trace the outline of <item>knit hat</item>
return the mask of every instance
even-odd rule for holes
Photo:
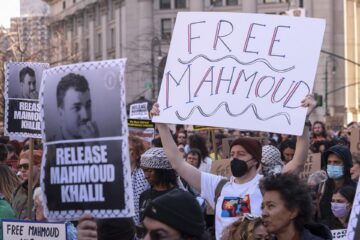
[[[261,159],[262,172],[264,176],[268,176],[277,174],[281,172],[283,168],[283,164],[280,151],[274,146],[270,145],[266,145],[262,147],[262,161]]]
[[[158,169],[172,169],[172,167],[166,156],[163,148],[153,147],[155,148],[151,148],[145,152],[141,155],[140,163],[140,167]]]
[[[254,159],[255,159],[260,163],[262,156],[262,147],[260,142],[259,141],[252,138],[238,138],[232,142],[230,146],[230,150],[231,150],[233,146],[238,145],[242,146],[248,153],[252,155]]]
[[[183,234],[199,237],[204,233],[205,229],[205,225],[203,215],[199,204],[195,198],[189,193],[180,189],[176,188],[169,192],[152,200],[144,212],[144,216],[157,220],[177,230]]]

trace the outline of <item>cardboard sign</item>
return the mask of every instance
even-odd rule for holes
[[[128,130],[125,103],[124,72],[126,60],[121,59],[105,61],[82,63],[51,68],[45,71],[42,81],[40,102],[43,106],[43,132],[44,152],[42,161],[41,186],[45,193],[44,204],[45,216],[49,219],[78,219],[85,211],[98,218],[131,217],[134,213],[134,209],[128,150]]]
[[[360,128],[353,128],[351,129],[350,144],[350,151],[353,153],[360,153]]]
[[[300,178],[304,179],[308,179],[309,175],[321,169],[321,153],[316,153],[312,154],[308,154],[308,157],[305,163],[303,172],[300,173]]]
[[[5,64],[5,123],[4,134],[11,137],[24,137],[41,138],[41,122],[39,98],[39,90],[43,71],[49,67],[49,64],[45,63],[15,62],[10,62]]]
[[[332,236],[333,238],[331,239],[336,240],[346,240],[347,238],[346,239],[346,234],[347,230],[345,229],[338,229],[334,230],[331,230]]]
[[[347,230],[346,239],[360,239],[360,220],[359,222],[360,216],[360,184],[358,184],[355,196],[353,203],[352,209],[349,220]]]
[[[179,12],[177,17],[158,100],[161,112],[159,116],[152,119],[157,122],[200,125],[301,135],[303,131],[305,117],[307,109],[301,107],[301,101],[312,91],[325,27],[325,20],[321,19],[304,18],[263,14],[230,13],[218,12]]]
[[[325,123],[328,129],[330,129],[334,131],[337,131],[341,129],[341,128],[344,124],[344,120],[342,116],[326,116],[325,121]]]
[[[146,102],[142,103],[140,103],[132,104],[130,105],[130,109],[129,118],[136,119],[150,119],[149,116],[148,107],[148,103]]]
[[[215,174],[216,175],[225,176],[223,177],[228,177],[232,176],[230,165],[230,159],[223,159],[221,160],[216,160],[212,162],[211,169],[211,173]]]
[[[67,231],[66,233],[67,224],[65,223],[37,222],[31,221],[12,220],[8,220],[4,219],[2,220],[3,238],[5,240],[46,240],[50,239],[55,240],[67,240]]]

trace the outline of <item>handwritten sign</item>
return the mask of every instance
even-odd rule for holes
[[[152,120],[158,122],[201,125],[283,133],[298,135],[302,134],[306,112],[300,105],[301,100],[311,92],[316,72],[325,26],[325,21],[320,19],[302,18],[261,14],[198,12],[180,12],[177,17],[158,100],[160,106],[161,114]]]
[[[353,153],[360,153],[360,128],[351,128],[350,145],[350,151]]]
[[[300,178],[304,179],[308,179],[309,175],[310,175],[316,171],[320,170],[321,168],[321,153],[316,153],[314,154],[308,154],[308,157],[305,163],[303,172],[300,173]]]
[[[5,126],[4,131],[5,135],[13,137],[24,137],[41,138],[41,122],[39,98],[39,90],[43,71],[49,67],[49,64],[45,63],[17,62],[10,62],[5,64]]]
[[[130,105],[130,109],[129,118],[136,119],[149,119],[148,104],[147,102],[143,102],[145,103],[140,103],[132,104]]]
[[[336,240],[346,240],[347,238],[346,239],[346,234],[347,230],[345,229],[338,229],[334,230],[331,230],[332,236],[333,238],[331,239]]]
[[[128,130],[125,103],[124,74],[126,59],[121,59],[96,62],[82,63],[51,68],[45,71],[42,81],[40,102],[43,106],[43,130],[44,152],[42,161],[41,186],[45,193],[44,204],[44,211],[47,218],[53,220],[78,219],[85,211],[98,218],[131,217],[134,213],[131,183],[130,164],[128,153]]]
[[[349,220],[347,230],[346,239],[360,239],[360,220],[359,222],[360,216],[360,184],[358,184],[355,196],[353,203],[353,205]]]
[[[66,231],[67,226],[66,223],[37,222],[30,221],[10,220],[6,220],[2,220],[3,238],[5,240],[46,240],[50,239],[55,240],[67,240],[67,236]]]
[[[325,123],[328,129],[330,129],[336,131],[340,130],[341,128],[344,124],[344,120],[342,116],[326,116],[325,121]]]
[[[223,177],[228,177],[232,176],[232,174],[230,166],[230,159],[224,159],[220,160],[217,160],[212,162],[211,169],[211,173],[215,174],[216,175],[225,176]]]

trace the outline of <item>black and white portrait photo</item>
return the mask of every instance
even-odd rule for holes
[[[49,64],[45,63],[17,62],[10,62],[5,64],[5,130],[5,134],[9,136],[16,136],[40,138],[41,136],[41,129],[39,97],[39,92],[43,71],[49,67]]]
[[[131,193],[131,181],[128,151],[128,132],[125,102],[124,75],[125,64],[126,60],[120,59],[95,62],[81,63],[50,68],[44,72],[40,92],[41,116],[43,121],[42,130],[44,146],[44,153],[42,163],[41,184],[44,190],[45,216],[49,219],[57,220],[66,219],[76,219],[85,211],[89,211],[96,217],[100,218],[132,216],[134,212],[133,201]]]

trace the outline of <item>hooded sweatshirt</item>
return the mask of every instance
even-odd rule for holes
[[[356,183],[351,180],[350,168],[352,167],[352,156],[350,151],[348,147],[341,145],[335,145],[330,148],[322,154],[322,160],[324,169],[326,170],[328,162],[328,156],[333,153],[337,155],[343,162],[344,168],[344,174],[343,176],[344,182],[343,186],[349,185],[355,187],[356,187]],[[331,201],[335,186],[333,179],[328,178],[325,184],[324,194],[320,202],[320,207],[321,221],[329,226],[331,219],[335,218],[331,210]]]

